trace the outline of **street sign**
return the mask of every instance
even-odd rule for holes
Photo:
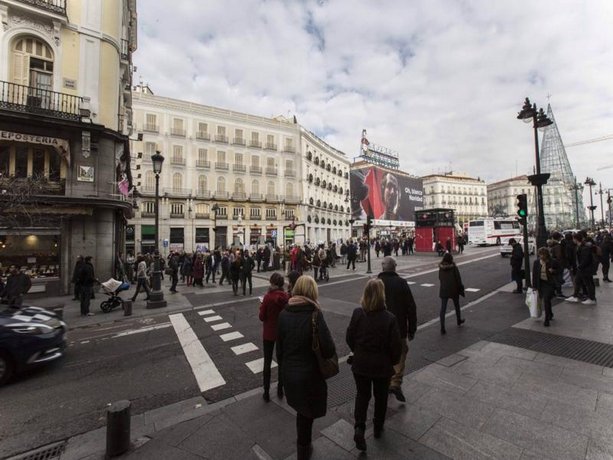
[[[167,239],[163,239],[163,247],[168,247],[169,245],[169,240]]]
[[[272,230],[271,233],[272,238],[276,238],[277,236],[277,230],[275,229],[276,230]]]

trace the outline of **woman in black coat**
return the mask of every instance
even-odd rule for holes
[[[318,362],[312,348],[312,315],[317,312],[317,327],[321,352],[324,358],[331,358],[335,352],[335,346],[319,305],[317,284],[311,276],[303,275],[298,278],[292,290],[292,295],[287,306],[279,315],[277,334],[277,359],[288,404],[297,412],[297,460],[309,459],[312,451],[311,441],[313,419],[325,416],[327,409],[327,384],[319,369]]]
[[[538,294],[542,301],[545,311],[545,317],[544,326],[547,327],[550,325],[550,320],[553,319],[552,306],[552,300],[555,295],[556,282],[560,267],[559,263],[551,257],[548,248],[543,247],[538,249],[538,258],[533,262],[532,283],[533,289],[538,291]]]
[[[441,300],[440,320],[441,334],[446,334],[445,323],[445,318],[448,300],[453,299],[458,327],[466,321],[461,316],[459,297],[460,295],[465,296],[464,288],[459,271],[456,265],[453,261],[453,257],[450,253],[446,253],[443,257],[442,261],[439,265],[439,277],[440,285],[439,296]]]
[[[375,400],[374,418],[373,422],[375,438],[380,438],[386,415],[388,393],[391,377],[394,373],[394,366],[399,362],[402,350],[402,343],[396,318],[392,313],[386,310],[385,299],[385,286],[380,279],[371,279],[366,284],[361,301],[361,307],[354,310],[351,321],[346,333],[346,341],[353,353],[352,368],[357,389],[354,414],[355,420],[355,429],[354,440],[358,449],[366,451],[366,444],[364,436],[368,406],[371,398],[371,387]]]

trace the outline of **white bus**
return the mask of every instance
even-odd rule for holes
[[[507,244],[510,238],[514,238],[521,237],[522,233],[521,227],[517,219],[511,218],[495,218],[488,217],[469,221],[468,230],[468,244],[477,245],[494,245]]]

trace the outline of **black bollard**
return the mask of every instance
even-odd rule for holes
[[[124,316],[131,316],[132,314],[132,310],[133,304],[131,300],[124,300],[123,302]]]
[[[130,446],[130,411],[131,403],[127,400],[122,400],[112,404],[108,409],[107,414],[106,458],[114,457],[122,454],[128,451]]]

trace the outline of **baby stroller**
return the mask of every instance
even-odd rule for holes
[[[127,290],[130,288],[130,284],[126,282],[119,281],[112,278],[107,281],[100,284],[101,285],[106,295],[108,295],[109,299],[103,301],[100,305],[101,310],[106,313],[110,312],[115,308],[121,306],[123,310],[123,299],[119,296],[119,292]]]

